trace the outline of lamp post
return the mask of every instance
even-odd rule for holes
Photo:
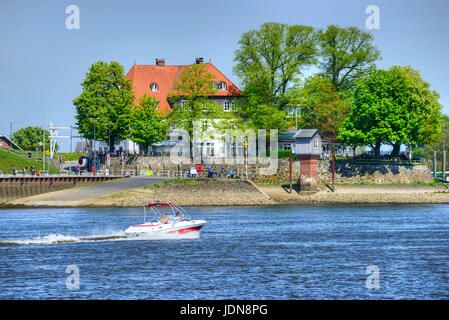
[[[99,120],[96,118],[92,118],[89,120],[93,121],[94,125],[94,137],[92,145],[93,153],[93,166],[94,170],[93,170],[94,175],[96,175],[96,153],[95,149],[96,131],[96,120]]]
[[[14,123],[22,123],[19,121],[11,121],[10,124],[10,139],[9,148],[11,151],[12,147],[12,127]]]
[[[108,123],[108,151],[109,155],[111,151],[110,148],[110,123]]]

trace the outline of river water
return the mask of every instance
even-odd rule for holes
[[[200,233],[187,238],[167,237],[142,240],[123,239],[124,231],[129,225],[140,223],[142,219],[142,210],[129,208],[75,209],[0,209],[0,299],[409,299],[449,299],[449,205],[386,205],[382,206],[293,206],[259,207],[194,207],[186,208],[195,218],[209,221]],[[79,289],[72,284],[79,283]]]

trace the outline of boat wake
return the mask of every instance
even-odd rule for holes
[[[52,234],[25,239],[4,239],[0,240],[0,246],[29,245],[61,244],[66,243],[92,242],[109,241],[119,241],[152,240],[170,240],[193,239],[200,239],[200,233],[195,231],[184,234],[159,234],[143,235],[136,237],[127,237],[123,231],[110,234],[94,235],[78,237],[74,236],[58,234]]]

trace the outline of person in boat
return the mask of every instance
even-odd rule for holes
[[[169,219],[167,218],[165,214],[163,214],[160,221],[161,224],[167,224],[169,223]]]
[[[174,219],[174,224],[178,223],[179,222],[183,221],[182,217],[181,216],[180,212],[177,212]]]

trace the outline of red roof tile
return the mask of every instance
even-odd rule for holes
[[[126,76],[126,79],[132,80],[132,86],[137,99],[145,93],[150,95],[159,101],[159,110],[170,110],[169,104],[166,98],[168,94],[172,91],[177,76],[184,66],[168,66],[146,65],[134,65],[130,70]],[[241,96],[241,91],[232,82],[211,63],[205,63],[206,71],[216,76],[211,80],[216,81],[222,81],[226,83],[226,90],[220,90],[212,96]],[[150,83],[156,83],[158,86],[158,91],[150,91]]]

